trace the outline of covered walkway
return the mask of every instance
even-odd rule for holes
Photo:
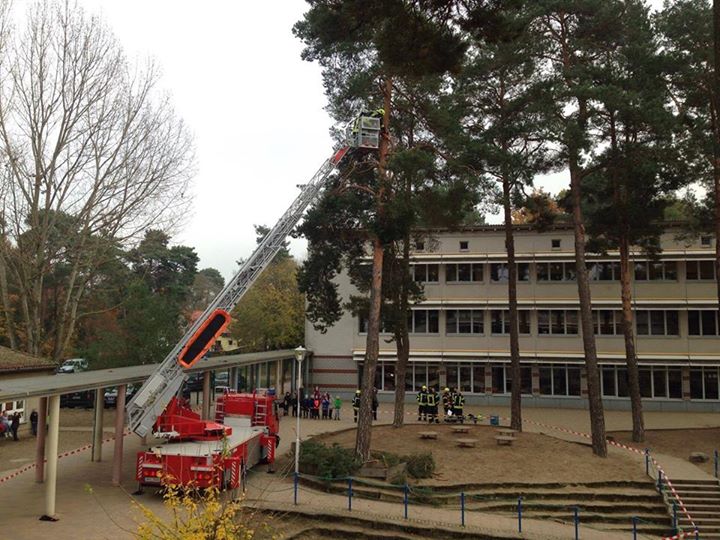
[[[47,430],[38,429],[35,456],[35,483],[45,483],[44,507],[45,511],[40,520],[56,521],[56,502],[58,467],[58,445],[61,395],[84,391],[95,391],[93,433],[90,457],[92,461],[101,462],[103,450],[103,417],[105,388],[117,387],[117,395],[111,475],[111,485],[120,486],[123,475],[123,454],[125,423],[125,398],[128,385],[143,382],[155,371],[157,364],[150,364],[68,374],[33,376],[8,380],[0,389],[0,402],[39,397],[40,401],[38,413],[40,419],[46,418]],[[211,373],[220,370],[230,370],[229,381],[238,381],[238,369],[253,365],[275,366],[275,379],[281,388],[285,378],[284,366],[294,364],[294,350],[281,350],[256,353],[218,356],[204,359],[185,372],[203,374],[202,401],[202,414],[204,418],[210,418],[212,393],[211,384]]]

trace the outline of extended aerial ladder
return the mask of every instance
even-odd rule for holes
[[[382,121],[368,113],[362,113],[347,129],[348,146],[341,147],[331,158],[327,159],[307,184],[302,187],[299,195],[234,276],[183,336],[127,405],[128,424],[135,433],[141,437],[150,433],[157,419],[180,389],[185,377],[184,368],[188,368],[203,357],[218,337],[229,325],[231,311],[283,246],[285,239],[300,220],[305,210],[318,196],[336,168],[355,149],[378,149]]]

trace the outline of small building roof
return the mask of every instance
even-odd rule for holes
[[[51,360],[37,356],[13,350],[4,346],[0,346],[0,374],[11,372],[25,372],[47,370],[55,368],[57,364]]]

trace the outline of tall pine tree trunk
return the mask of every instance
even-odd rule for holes
[[[569,148],[569,165],[571,180],[572,213],[574,234],[574,243],[578,292],[580,305],[580,318],[587,376],[588,395],[593,453],[601,457],[607,457],[607,446],[605,436],[605,426],[596,348],[593,326],[591,306],[591,297],[588,274],[585,258],[585,231],[581,206],[581,186],[582,180],[581,171],[578,161],[579,150],[571,144]]]
[[[374,391],[374,384],[379,352],[380,315],[382,300],[382,276],[384,253],[384,247],[380,238],[374,236],[372,249],[373,257],[368,328],[360,405],[358,413],[358,422],[355,452],[363,462],[367,462],[370,458],[372,427],[372,402]],[[389,136],[388,131],[392,91],[392,80],[388,77],[383,85],[384,108],[383,130],[381,136],[379,147],[378,172],[378,187],[376,197],[377,219],[381,221],[384,217],[384,206],[388,188],[386,173],[387,156],[389,147]]]
[[[405,386],[406,372],[409,360],[409,336],[407,316],[409,312],[408,289],[410,250],[410,235],[408,231],[403,241],[403,255],[401,263],[402,276],[398,298],[399,303],[397,311],[400,318],[397,322],[395,336],[397,356],[395,371],[395,395],[393,427],[400,428],[404,422]]]
[[[633,442],[644,442],[644,425],[641,395],[639,381],[639,372],[635,344],[635,339],[633,325],[631,279],[629,227],[626,213],[628,211],[626,191],[620,184],[618,177],[618,169],[621,165],[618,146],[615,114],[613,111],[610,116],[610,129],[611,151],[613,159],[611,170],[613,186],[613,197],[616,207],[623,209],[623,214],[619,241],[622,320],[622,327],[626,356],[626,362],[628,377],[628,391],[630,396],[633,430]]]
[[[517,301],[517,270],[515,260],[515,252],[511,208],[511,190],[510,183],[507,173],[503,173],[502,181],[503,187],[503,197],[505,240],[508,262],[508,290],[510,329],[511,381],[511,428],[522,432],[522,406],[521,402],[522,390],[519,345],[519,331]]]
[[[374,393],[374,384],[379,352],[379,338],[382,297],[382,276],[384,252],[383,246],[379,238],[375,237],[373,241],[373,252],[372,275],[365,359],[363,369],[360,406],[358,414],[358,423],[356,441],[356,454],[366,463],[370,458],[371,435],[372,423],[372,401]]]
[[[639,372],[635,346],[635,339],[633,327],[632,297],[631,286],[631,272],[629,256],[629,243],[627,238],[624,234],[620,240],[619,250],[620,254],[620,270],[622,313],[622,327],[624,338],[628,376],[629,393],[631,404],[633,431],[633,442],[644,442],[644,423],[639,381]]]

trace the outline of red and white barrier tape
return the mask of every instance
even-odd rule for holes
[[[0,478],[0,484],[8,481],[36,467],[35,463],[31,464],[14,471],[8,475]],[[59,454],[58,455],[58,459],[70,456],[92,448],[92,442],[79,448]],[[114,437],[110,437],[102,440],[102,444],[112,441],[116,438]],[[132,432],[127,429],[123,434],[123,438]],[[45,463],[48,462],[46,458]]]

